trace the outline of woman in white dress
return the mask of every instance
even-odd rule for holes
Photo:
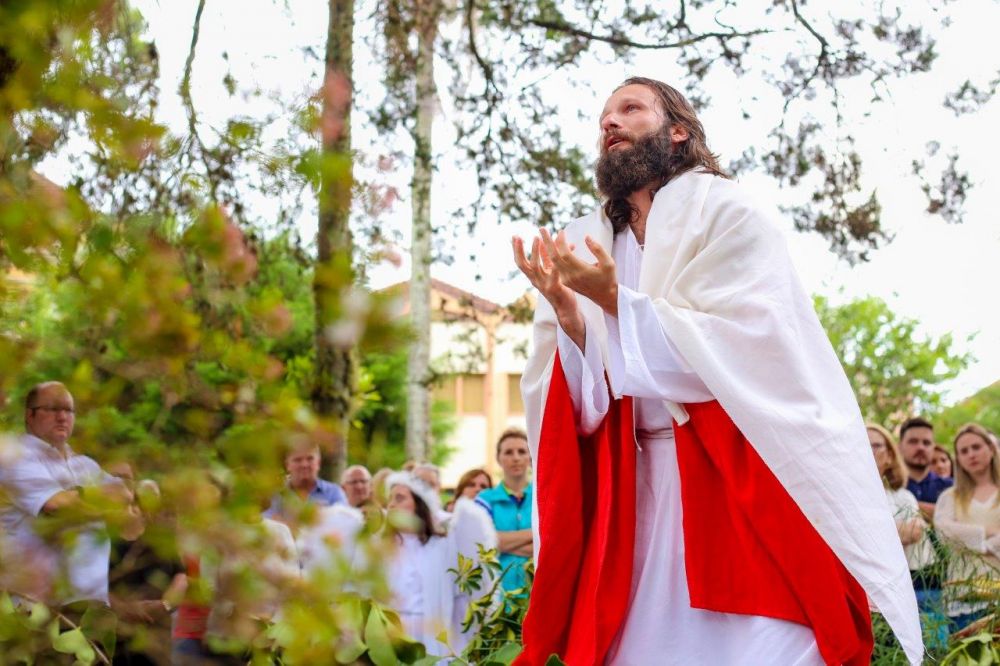
[[[410,473],[403,472],[390,475],[386,484],[389,489],[389,523],[396,532],[397,551],[388,569],[388,581],[395,607],[408,634],[426,646],[428,654],[444,656],[453,651],[460,654],[475,631],[462,632],[462,626],[471,597],[459,591],[454,574],[448,570],[457,568],[459,555],[478,560],[478,544],[488,549],[496,547],[496,534],[488,514],[472,501],[460,498],[456,503],[447,534],[442,530],[434,518],[440,512],[440,501],[432,489]],[[448,634],[447,646],[438,641],[437,637],[443,630]],[[484,580],[482,590],[488,589],[490,582]]]
[[[1000,581],[1000,453],[986,430],[978,424],[968,424],[960,429],[955,439],[956,468],[955,473],[955,485],[941,494],[936,505],[934,521],[936,529],[954,548],[948,567],[948,580],[945,586],[946,608],[954,631],[962,628],[983,614],[990,604],[983,597],[996,596],[989,591]]]
[[[927,524],[921,515],[916,497],[906,488],[907,478],[907,470],[897,443],[888,430],[878,424],[868,423],[866,427],[874,458],[885,487],[886,496],[896,524],[910,571],[919,571],[936,560],[933,545],[927,533]]]

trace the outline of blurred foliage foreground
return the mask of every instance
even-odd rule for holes
[[[309,400],[317,383],[313,342],[318,337],[354,355],[368,347],[384,351],[401,338],[377,295],[357,289],[349,247],[322,265],[280,233],[253,228],[232,173],[255,167],[268,178],[260,190],[274,196],[311,187],[322,197],[351,194],[350,160],[321,148],[320,134],[337,128],[319,109],[332,97],[349,110],[337,88],[325,90],[296,111],[294,129],[314,141],[272,156],[258,150],[259,127],[232,122],[209,151],[191,125],[191,136],[175,136],[155,119],[157,68],[156,49],[140,40],[141,20],[122,3],[106,0],[0,2],[0,428],[9,433],[20,433],[25,391],[39,380],[65,381],[77,401],[73,450],[93,456],[105,468],[124,461],[158,484],[159,492],[139,497],[146,517],[145,545],[159,560],[178,563],[189,553],[225,572],[211,584],[190,581],[186,601],[234,608],[225,630],[211,638],[214,649],[252,663],[430,663],[448,655],[431,655],[403,635],[388,598],[382,570],[392,539],[362,539],[363,565],[334,557],[304,578],[278,576],[266,566],[273,553],[260,522],[260,510],[282,485],[282,455],[300,442],[317,443],[327,454],[343,453],[347,436],[337,419],[319,416]],[[92,608],[79,613],[47,606],[18,585],[19,594],[0,592],[0,663],[110,663],[116,643],[163,658],[167,635],[147,630],[150,623]],[[527,594],[501,596],[494,588],[472,604],[468,620],[479,632],[457,661],[508,664],[516,656]],[[72,538],[74,525],[103,524],[113,542],[124,519],[89,495],[83,512],[44,527],[50,539]],[[984,633],[938,649],[955,663],[995,663],[996,649]],[[38,166],[68,145],[88,145],[73,165],[72,182],[60,187],[38,174]],[[471,590],[497,564],[485,556],[481,566],[455,562],[459,585]],[[361,391],[345,386],[357,402],[380,400],[362,375]],[[320,300],[333,320],[317,323],[313,307]],[[898,653],[886,647],[879,663],[898,663]],[[17,445],[4,440],[0,458]],[[2,567],[0,574],[33,576]]]

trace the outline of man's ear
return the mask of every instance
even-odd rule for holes
[[[687,129],[680,124],[676,124],[671,127],[670,134],[671,142],[674,144],[680,143],[686,141],[689,137]]]

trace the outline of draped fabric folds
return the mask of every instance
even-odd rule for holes
[[[869,662],[873,645],[866,595],[716,401],[686,406],[691,420],[675,428],[684,515],[696,518],[684,521],[685,561],[692,606],[706,610],[772,617],[811,627],[825,663],[858,666]],[[570,666],[602,664],[625,616],[631,587],[635,516],[635,445],[631,397],[614,401],[602,425],[590,437],[578,437],[568,388],[557,354],[542,423],[537,462],[539,533],[546,546],[540,551],[529,610],[523,628],[524,649],[516,663],[520,665],[542,665],[554,653]]]
[[[601,426],[589,437],[578,437],[568,388],[557,353],[550,385],[536,462],[536,494],[538,505],[538,529],[545,546],[539,553],[529,609],[523,627],[524,650],[515,663],[523,665],[544,664],[550,655],[558,654],[567,665],[601,665],[625,615],[630,593],[635,523],[635,445],[631,397],[613,402]]]
[[[675,429],[684,515],[694,517],[684,521],[685,564],[692,607],[713,611],[768,616],[812,627],[821,656],[828,665],[867,666],[874,646],[866,593],[828,546],[717,401],[685,405],[691,420]]]

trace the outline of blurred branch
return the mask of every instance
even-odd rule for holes
[[[607,43],[616,46],[650,50],[684,48],[709,39],[718,39],[722,41],[737,38],[747,38],[773,32],[769,29],[760,29],[743,32],[739,31],[729,32],[713,32],[703,33],[674,42],[657,43],[637,42],[618,35],[600,35],[587,31],[564,22],[549,21],[538,19],[530,19],[526,22],[533,26],[564,33],[590,40]]]
[[[179,89],[179,93],[186,111],[191,138],[198,146],[202,161],[206,169],[206,176],[213,200],[217,200],[217,184],[211,176],[212,169],[206,158],[207,150],[201,138],[197,128],[198,120],[191,93],[191,79],[197,44],[199,39],[201,19],[207,0],[199,0],[192,29],[192,36],[188,55],[185,62],[183,77]]]

